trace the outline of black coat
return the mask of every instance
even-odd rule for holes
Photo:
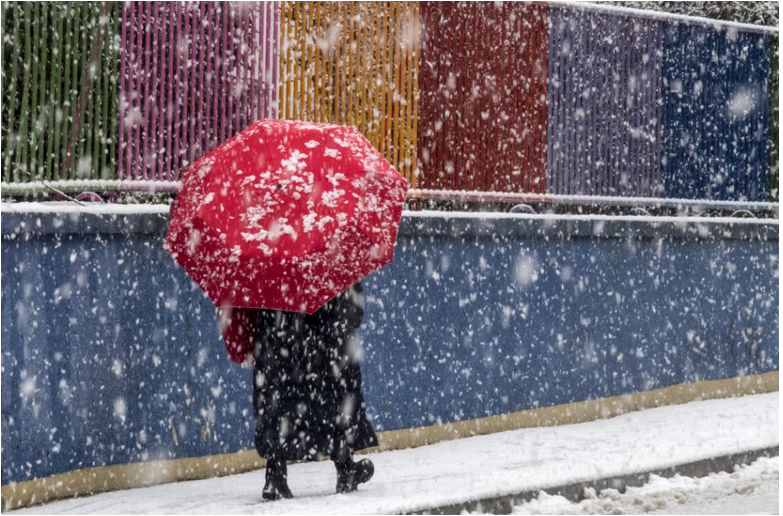
[[[361,376],[353,335],[363,318],[363,301],[360,284],[356,284],[332,300],[313,315],[269,310],[258,310],[254,391],[254,402],[256,418],[256,447],[260,457],[290,460],[316,460],[324,456],[337,456],[377,445],[377,438],[367,418],[361,387]]]

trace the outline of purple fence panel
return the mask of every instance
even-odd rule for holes
[[[259,119],[277,117],[277,70],[279,2],[243,3],[125,2],[122,14],[119,87],[120,91],[119,152],[118,176],[120,180],[178,180],[181,169],[224,141]]]
[[[662,196],[660,167],[662,154],[660,114],[662,56],[660,48],[662,36],[659,21],[628,17],[612,13],[591,12],[579,7],[567,7],[554,4],[551,8],[548,71],[549,80],[547,96],[548,106],[547,193],[562,194],[624,196]]]

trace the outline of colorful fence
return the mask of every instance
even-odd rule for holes
[[[3,119],[3,181],[16,183],[41,179],[88,177],[160,181],[178,179],[182,167],[259,118],[278,117],[357,126],[416,187],[438,197],[453,190],[563,196],[637,197],[751,202],[777,200],[778,33],[771,29],[568,4],[395,2],[203,3],[128,2],[61,5],[9,3],[3,10],[4,44],[5,80]]]
[[[418,70],[418,33],[419,3],[413,2],[283,2],[281,11],[283,47],[281,51],[280,118],[356,126],[402,174],[415,181],[417,128]]]
[[[2,5],[3,49],[2,180],[6,182],[23,182],[41,179],[109,178],[115,175],[117,149],[118,90],[115,71],[118,63],[118,50],[115,39],[119,29],[119,4],[95,2],[10,2]]]

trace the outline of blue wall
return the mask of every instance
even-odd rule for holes
[[[365,281],[366,313],[362,329],[364,389],[375,428],[385,430],[430,425],[657,388],[682,383],[778,370],[778,224],[649,222],[644,220],[548,220],[519,217],[491,219],[405,216],[394,263]],[[66,215],[2,213],[2,476],[4,484],[91,466],[231,452],[252,447],[251,372],[228,361],[216,324],[214,306],[161,248],[168,220],[162,215]]]

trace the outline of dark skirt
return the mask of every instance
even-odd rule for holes
[[[361,376],[354,333],[361,323],[363,315],[361,285],[357,284],[345,291],[312,315],[280,311],[258,310],[258,321],[254,386],[254,400],[256,423],[256,447],[260,457],[288,460],[317,460],[324,456],[343,457],[352,452],[377,445],[377,438],[367,418],[361,386]]]

